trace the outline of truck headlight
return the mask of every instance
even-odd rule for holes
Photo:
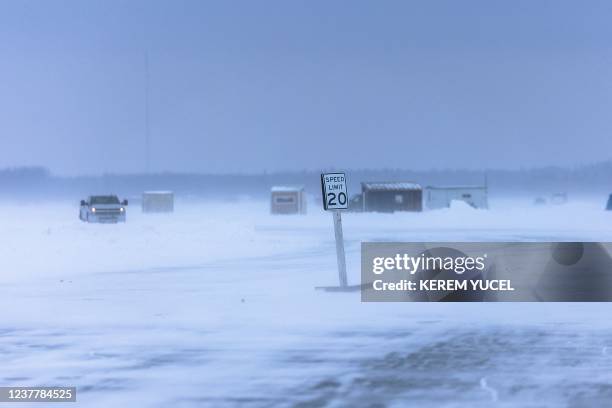
[[[94,214],[96,212],[96,208],[92,208],[91,210]]]
[[[120,209],[120,212],[124,212],[125,210],[122,206]]]

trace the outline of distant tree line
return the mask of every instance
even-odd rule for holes
[[[53,175],[44,167],[19,167],[0,170],[0,198],[68,198],[77,200],[90,194],[99,193],[115,193],[127,197],[138,197],[144,190],[172,190],[179,196],[196,198],[219,197],[227,199],[236,199],[242,196],[261,198],[268,197],[269,189],[275,185],[303,185],[310,194],[320,195],[319,172],[309,171],[265,173],[257,174],[226,174],[222,175],[177,173],[133,174],[106,174],[98,176],[85,176],[65,177]],[[492,195],[547,195],[559,192],[571,194],[591,194],[606,195],[612,192],[612,161],[570,168],[558,167],[548,167],[514,170],[433,170],[421,171],[402,169],[360,169],[346,170],[350,193],[360,192],[360,181],[412,181],[423,185],[487,185]],[[329,171],[338,169],[323,169]]]

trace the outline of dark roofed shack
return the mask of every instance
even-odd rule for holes
[[[410,182],[361,182],[363,201],[363,210],[367,212],[386,212],[405,211],[418,212],[422,211],[422,188],[419,184]]]

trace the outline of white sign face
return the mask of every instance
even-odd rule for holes
[[[339,210],[348,208],[348,194],[346,184],[346,178],[344,173],[329,173],[325,174],[321,174],[321,179],[324,210]]]

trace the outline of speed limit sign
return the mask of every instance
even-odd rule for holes
[[[345,173],[323,173],[321,176],[321,181],[323,200],[323,204],[324,210],[332,210],[333,218],[339,278],[339,285],[342,290],[346,289],[348,285],[342,226],[341,210],[348,208],[348,196]]]
[[[323,199],[324,210],[337,210],[348,209],[348,196],[345,173],[328,173],[324,174],[321,174],[321,180]]]

